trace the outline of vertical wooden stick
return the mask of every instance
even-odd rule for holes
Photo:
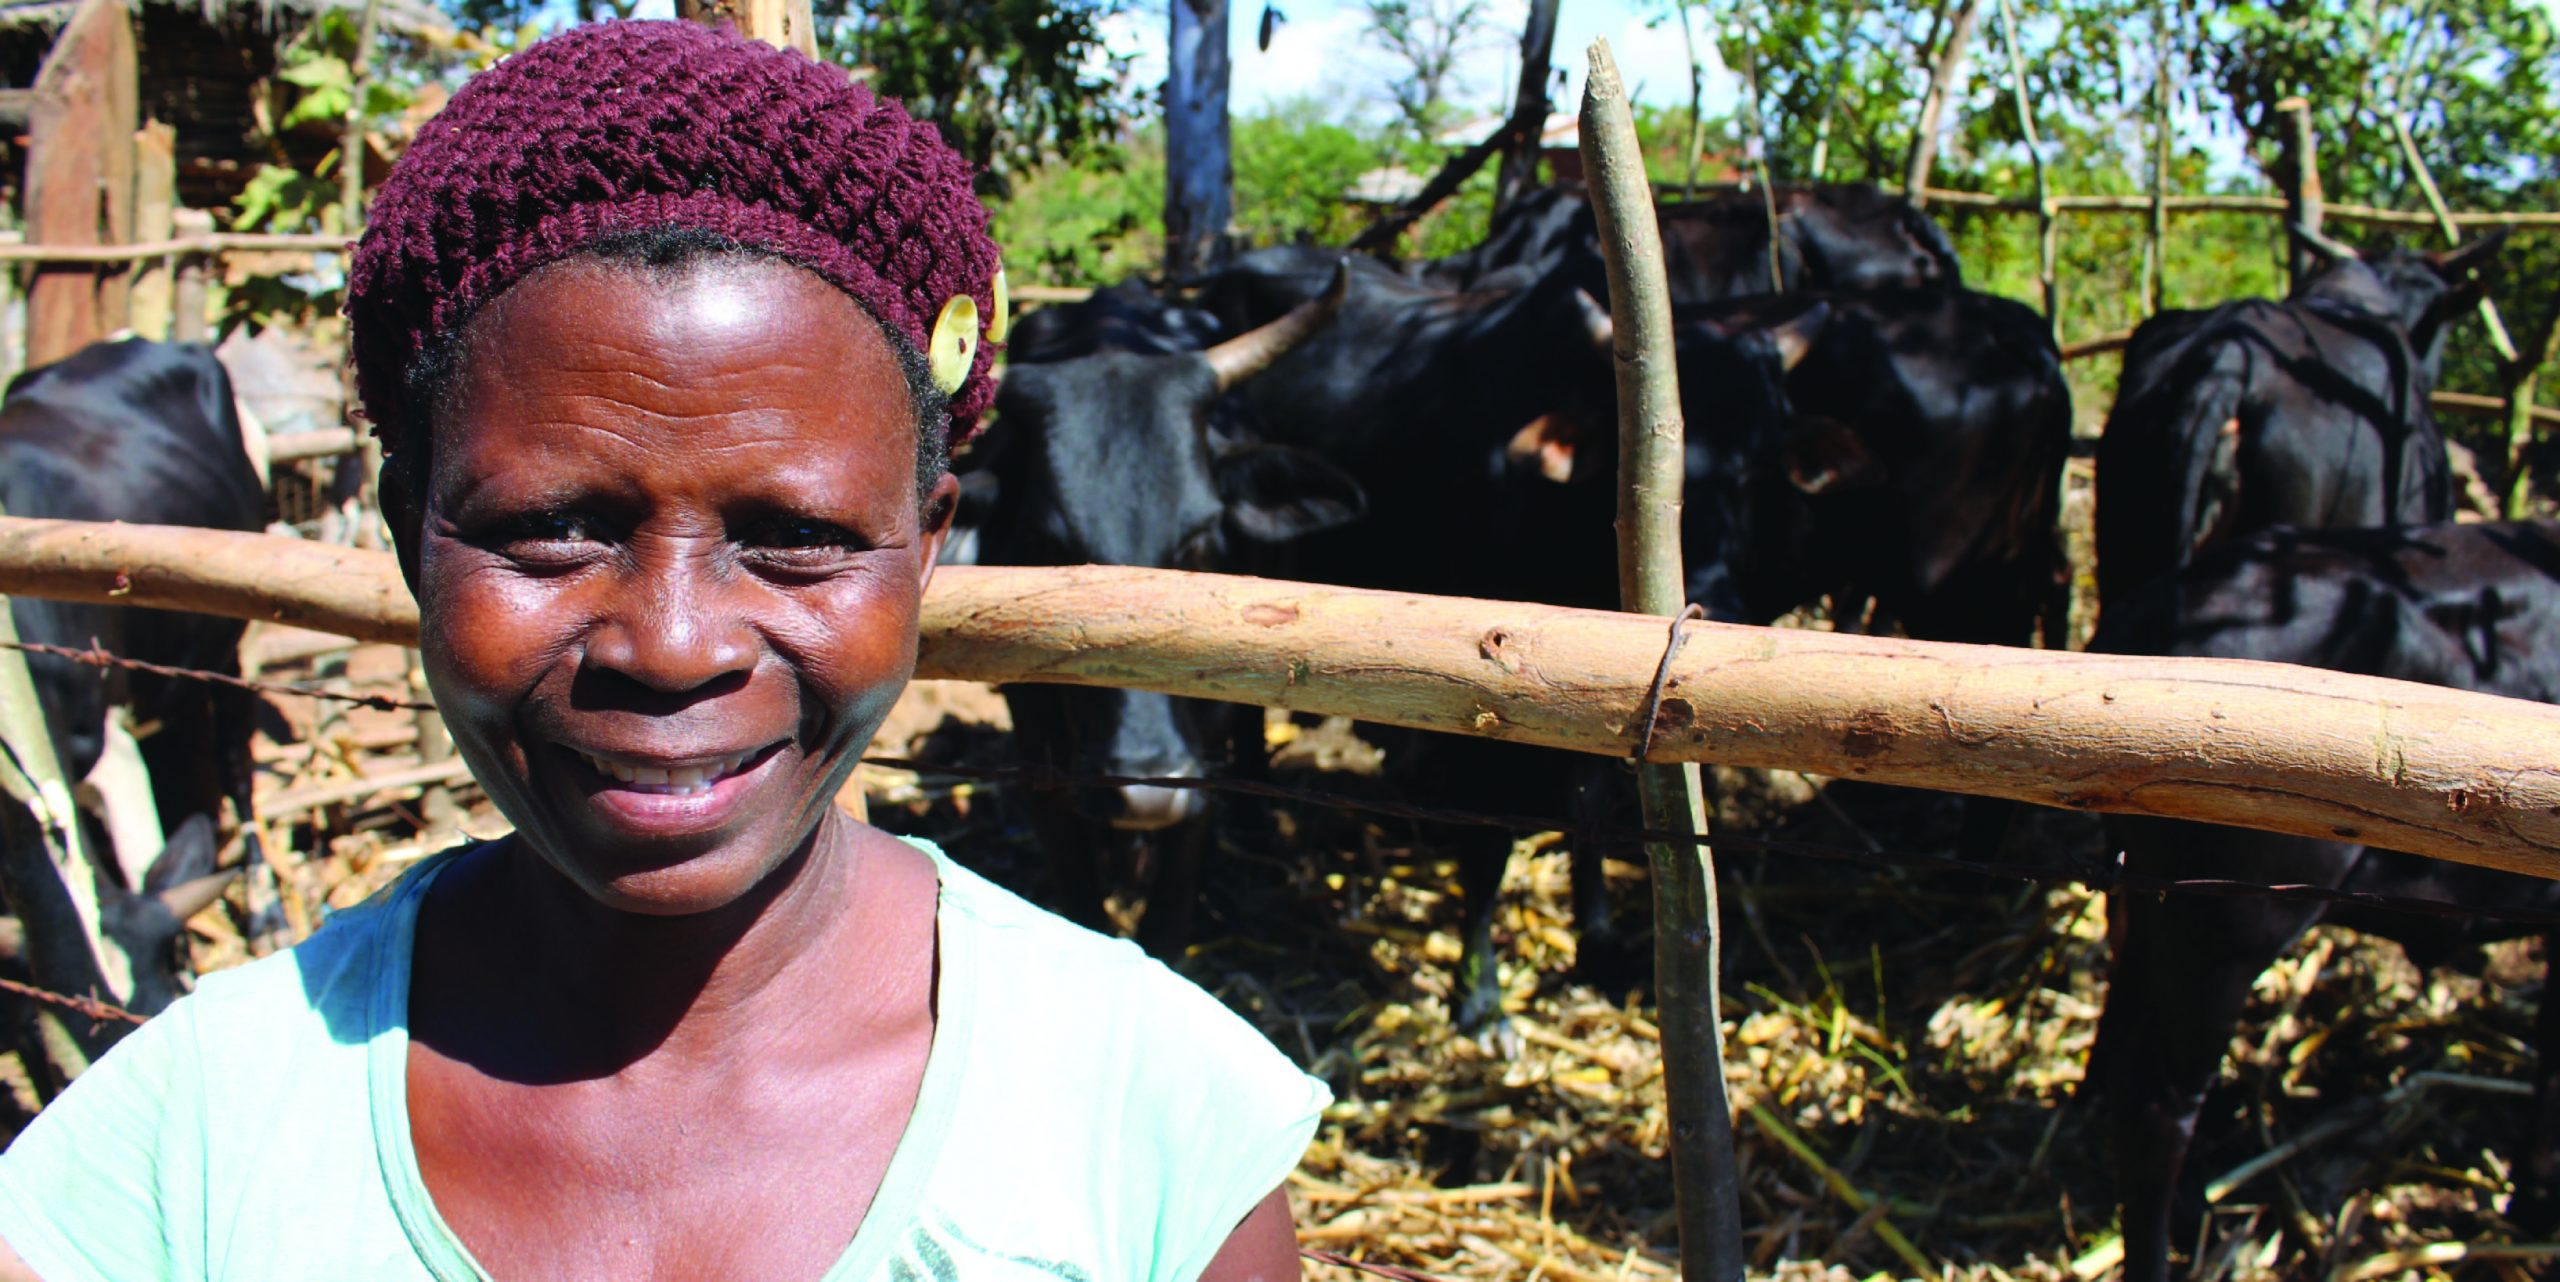
[[[1581,146],[1610,287],[1620,422],[1619,574],[1624,608],[1660,615],[1676,615],[1686,603],[1679,544],[1684,454],[1669,298],[1658,228],[1626,93],[1605,40],[1593,43],[1581,117]],[[1719,1025],[1718,910],[1712,855],[1703,844],[1648,845],[1655,891],[1656,993],[1660,1008],[1683,1276],[1697,1282],[1738,1282],[1744,1271],[1730,1106],[1726,1095]],[[1696,766],[1644,764],[1637,775],[1645,822],[1650,827],[1708,832],[1702,790]]]
[[[136,106],[135,42],[128,13],[117,0],[84,0],[62,28],[37,77],[30,109],[24,199],[28,243],[70,245],[111,243],[130,235],[133,130]],[[30,366],[56,362],[124,324],[121,267],[113,275],[92,264],[39,264],[29,287],[26,361]]]
[[[2149,218],[2144,266],[2143,315],[2156,315],[2164,306],[2165,291],[2166,204],[2169,166],[2172,98],[2170,87],[2172,49],[2166,4],[2156,0],[2153,6],[2156,63],[2153,91],[2153,148]]]
[[[678,17],[707,25],[732,25],[744,35],[784,48],[795,49],[814,58],[817,52],[812,0],[676,0]]]
[[[2324,203],[2318,168],[2316,139],[2309,102],[2297,96],[2280,101],[2274,109],[2286,118],[2286,160],[2280,175],[2284,185],[2289,221],[2316,233],[2322,229]],[[2302,248],[2288,240],[2286,259],[2291,282],[2297,286],[2309,269]]]
[[[350,63],[350,101],[342,124],[339,163],[341,231],[362,226],[365,196],[367,140],[363,110],[370,77],[372,49],[377,42],[380,0],[366,0],[358,25],[355,48]]]
[[[1543,128],[1551,107],[1548,90],[1560,0],[1532,0],[1521,43],[1521,69],[1515,92],[1512,120],[1528,122],[1528,128],[1506,140],[1497,176],[1494,208],[1497,214],[1535,187],[1543,142]]]
[[[74,798],[57,756],[22,652],[0,647],[0,845],[0,897],[22,924],[25,962],[36,985],[61,993],[98,996],[120,1005],[132,991],[132,961],[102,932],[96,873],[82,846]],[[58,1008],[36,1007],[44,1063],[27,1065],[40,1076],[40,1095],[48,1095],[77,1076],[129,1028],[121,1023],[105,1028]],[[0,641],[15,643],[17,634],[7,598],[0,596]]]

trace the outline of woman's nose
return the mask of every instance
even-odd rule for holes
[[[619,601],[590,636],[586,658],[594,667],[620,675],[648,689],[671,694],[690,692],[727,676],[746,673],[754,664],[755,639],[719,570],[694,556],[650,558],[632,568],[617,586]]]

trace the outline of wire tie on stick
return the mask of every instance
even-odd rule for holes
[[[1641,764],[1649,760],[1655,737],[1659,710],[1672,662],[1685,643],[1686,634],[1682,626],[1689,621],[1705,619],[1705,611],[1701,605],[1691,602],[1671,619],[1666,643],[1640,714],[1641,734],[1630,760]]]

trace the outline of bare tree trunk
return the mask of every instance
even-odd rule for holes
[[[1906,197],[1917,207],[1926,207],[1926,191],[1936,155],[1939,134],[1947,102],[1962,79],[1971,32],[1978,18],[1982,0],[1957,0],[1959,5],[1936,57],[1907,158],[1904,182]]]
[[[1863,16],[1864,0],[1850,7],[1842,31],[1842,38],[1825,94],[1822,112],[1816,123],[1814,143],[1807,180],[1819,184],[1827,181],[1830,139],[1850,60],[1850,53],[1857,39],[1857,24]]]
[[[1585,167],[1610,287],[1620,411],[1619,577],[1624,608],[1660,616],[1678,615],[1686,605],[1679,532],[1686,454],[1671,330],[1671,309],[1657,220],[1629,105],[1605,40],[1594,42],[1581,119]],[[1713,855],[1703,843],[1647,844],[1655,891],[1656,993],[1660,1017],[1683,1276],[1705,1282],[1739,1282],[1744,1273],[1736,1163],[1721,1049],[1718,961],[1719,912]],[[1707,819],[1697,765],[1646,762],[1638,766],[1639,795],[1647,828],[1706,834]]]
[[[2039,236],[2039,280],[2044,312],[2058,343],[2060,338],[2060,305],[2058,267],[2058,214],[2052,200],[2048,169],[2027,88],[2025,62],[2011,0],[1997,0],[2012,83],[2013,103],[2032,165]]]
[[[1507,138],[1497,176],[1494,210],[1498,214],[1536,186],[1544,123],[1551,109],[1547,88],[1552,74],[1552,57],[1560,0],[1532,0],[1521,46],[1521,69],[1511,116],[1514,122],[1527,122],[1528,127]]]
[[[1232,173],[1228,103],[1230,68],[1227,0],[1170,0],[1171,28],[1168,78],[1166,83],[1167,177],[1164,216],[1166,236],[1165,279],[1180,282],[1216,264],[1232,208]]]

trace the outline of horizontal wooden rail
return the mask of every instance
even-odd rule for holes
[[[2503,417],[2508,413],[2508,403],[2504,398],[2468,393],[2438,391],[2431,394],[2431,405],[2440,410],[2451,410],[2473,414]],[[2560,426],[2560,411],[2547,407],[2535,406],[2530,413],[2537,422]]]
[[[315,430],[276,434],[270,437],[268,455],[271,463],[282,463],[310,459],[342,456],[354,452],[359,444],[358,432],[349,428],[325,428]]]
[[[2381,845],[2435,858],[2560,878],[2560,708],[2395,681],[2244,661],[2121,657],[1916,642],[1811,631],[1691,624],[1661,700],[1655,758],[1782,768],[2094,811],[2160,815]],[[919,676],[1140,688],[1619,756],[1635,750],[1639,712],[1667,640],[1664,620],[1634,615],[1120,567],[951,567],[939,572],[925,606]],[[418,615],[388,555],[265,535],[0,518],[0,592],[171,608],[278,621],[370,640],[414,644]]]
[[[355,241],[355,234],[215,233],[204,235],[133,243],[92,245],[0,243],[0,262],[21,261],[72,263],[113,263],[172,256],[256,251],[271,252],[343,252]]]

